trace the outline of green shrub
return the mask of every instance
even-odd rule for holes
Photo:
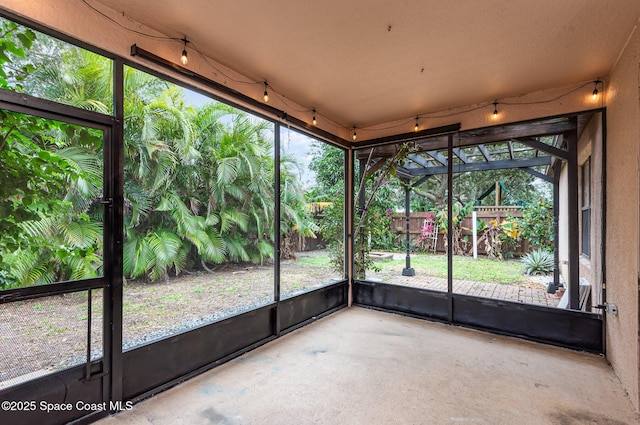
[[[538,201],[524,206],[521,211],[521,217],[517,220],[520,231],[520,237],[529,241],[534,248],[539,248],[548,250],[553,250],[554,243],[553,224],[553,207],[552,203],[547,201],[540,197]]]
[[[522,257],[522,259],[526,273],[532,275],[540,275],[547,274],[553,271],[554,263],[554,258],[553,253],[540,249],[531,252]]]

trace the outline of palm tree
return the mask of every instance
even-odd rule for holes
[[[202,205],[206,205],[206,219],[216,226],[223,240],[228,261],[237,262],[253,261],[260,262],[273,257],[273,225],[275,200],[274,195],[274,176],[273,143],[268,136],[271,124],[219,103],[213,103],[200,108],[197,115],[198,145],[201,155],[194,165],[199,172],[199,183]]]
[[[34,96],[109,115],[113,113],[113,62],[105,57],[47,36],[39,35],[29,50],[29,54],[24,58],[18,58],[15,62],[20,65],[30,65],[33,71],[25,75],[21,85],[23,91]]]
[[[226,262],[261,262],[274,256],[275,167],[271,124],[213,100],[195,109],[185,103],[183,89],[133,68],[125,67],[124,168],[125,219],[124,272],[127,277],[146,277],[153,280],[186,270]],[[16,173],[24,176],[34,166],[27,165],[26,156],[40,155],[49,166],[48,189],[36,193],[45,206],[35,213],[24,210],[21,224],[11,231],[13,240],[18,232],[26,238],[21,263],[13,263],[14,280],[30,284],[91,277],[101,274],[101,250],[102,216],[99,201],[102,194],[102,134],[60,123],[39,124],[23,118],[22,129],[12,140],[25,154],[24,160],[14,161]],[[109,60],[55,40],[39,39],[23,62],[35,70],[23,83],[24,90],[41,97],[104,113],[113,111],[111,64]],[[282,229],[299,229],[308,234],[312,228],[304,209],[304,197],[285,157],[282,162]],[[16,244],[1,242],[0,252],[4,246],[15,248]],[[4,191],[5,200],[15,195]]]
[[[282,239],[281,246],[281,258],[290,258],[294,256],[293,247],[290,242],[296,231],[301,237],[316,237],[316,232],[319,231],[319,226],[313,222],[309,208],[307,208],[308,200],[299,178],[300,172],[300,165],[293,155],[282,153],[280,163],[281,189],[281,211],[280,222]]]

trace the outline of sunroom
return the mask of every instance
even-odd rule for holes
[[[640,402],[638,196],[640,128],[640,4],[627,0],[604,7],[595,1],[440,5],[433,2],[369,3],[158,2],[109,0],[1,1],[0,139],[0,391],[2,423],[89,423],[122,411],[225,363],[225,373],[256,358],[255,350],[270,350],[320,328],[323,338],[349,333],[364,348],[367,332],[408,337],[400,343],[380,341],[380,360],[413,361],[427,355],[426,334],[443,341],[447,332],[464,342],[501,339],[493,356],[512,353],[510,344],[525,344],[531,355],[568,356],[578,369],[557,372],[557,377],[581,375],[595,392],[571,400],[586,409],[581,415],[570,402],[543,423],[586,418],[624,423],[635,416]],[[603,379],[612,381],[610,406],[629,405],[618,415],[589,402]],[[500,420],[481,411],[448,418],[434,412],[433,423]],[[539,279],[521,271],[524,258],[545,270]],[[581,385],[551,389],[547,396],[562,397]],[[300,422],[332,422],[319,410]],[[319,345],[308,350],[317,359],[333,349]],[[443,351],[436,356],[464,363],[457,355]],[[437,337],[421,327],[445,325]],[[207,416],[211,423],[227,423],[218,413]],[[596,364],[606,375],[581,370]],[[332,365],[344,365],[345,358],[332,358]],[[413,387],[417,395],[433,389]],[[273,373],[284,366],[268,363]],[[372,332],[365,326],[385,323]]]

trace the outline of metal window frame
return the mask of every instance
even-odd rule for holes
[[[579,296],[578,196],[577,131],[577,117],[583,114],[604,113],[604,108],[506,124],[505,127],[524,125],[536,126],[536,122],[564,119],[569,121],[568,129],[561,130],[566,146],[561,152],[550,152],[558,158],[554,171],[554,186],[557,190],[560,169],[558,161],[563,160],[567,165],[568,180],[567,193],[568,211],[575,211],[569,214],[568,226],[569,252],[568,280],[569,292],[569,309],[564,310],[507,301],[456,294],[452,290],[453,275],[452,270],[452,232],[448,232],[448,259],[447,292],[442,292],[355,279],[353,289],[354,305],[459,325],[575,349],[599,353],[605,353],[605,333],[604,318],[602,314],[585,313],[578,310]],[[461,144],[459,131],[447,135],[446,147],[449,158],[453,158],[454,150],[465,146],[483,143],[490,137],[490,131],[503,126],[494,126],[464,131],[465,138],[472,139],[477,134],[482,136],[476,141]],[[463,165],[447,160],[447,197],[448,225],[451,229],[452,212],[453,173]],[[435,142],[440,150],[444,148],[442,138]],[[391,138],[384,138],[383,144],[393,144]],[[554,207],[557,215],[558,198],[554,200]],[[554,199],[559,195],[554,189]]]
[[[79,41],[47,27],[0,9],[0,15],[113,60],[114,64],[115,118],[12,92],[0,91],[0,107],[31,114],[37,111],[45,117],[63,117],[62,121],[82,124],[93,120],[109,128],[116,147],[108,156],[110,178],[105,181],[114,200],[112,217],[106,226],[110,226],[110,252],[108,286],[94,280],[0,292],[0,303],[49,295],[68,291],[105,288],[105,334],[110,337],[105,341],[103,363],[92,362],[89,369],[97,374],[107,372],[110,378],[92,386],[91,391],[98,391],[110,401],[138,400],[160,391],[325,315],[351,304],[359,305],[522,337],[548,343],[604,353],[604,317],[568,310],[549,316],[549,309],[520,304],[452,294],[451,258],[449,257],[448,294],[353,280],[354,187],[354,149],[381,144],[390,144],[413,137],[407,134],[354,144],[331,134],[322,132],[273,108],[268,108],[238,93],[228,93],[225,87],[196,74],[182,74],[210,89],[205,91],[175,77],[176,69],[166,63],[160,72]],[[183,342],[195,340],[204,333],[208,336],[225,334],[225,330],[234,328],[222,342],[232,343],[239,335],[251,339],[243,329],[267,322],[272,336],[262,337],[261,331],[252,334],[257,340],[219,351],[212,357],[193,358],[192,352],[183,352],[182,359],[191,360],[188,370],[177,370],[166,376],[153,378],[148,388],[129,392],[124,381],[136,377],[129,375],[133,358],[139,355],[145,361],[156,354],[161,361],[172,358],[169,339],[163,340],[122,353],[122,291],[123,135],[123,70],[125,65],[139,69],[261,117],[274,123],[277,131],[281,121],[288,121],[299,131],[343,149],[345,161],[345,233],[345,280],[283,301],[276,296],[273,304],[180,334],[176,339]],[[84,416],[66,417],[51,415],[9,421],[6,423],[47,423],[69,421],[86,424],[108,413],[101,412]],[[532,319],[553,317],[567,321],[560,336],[534,332],[527,326]],[[35,380],[8,391],[0,391],[0,397],[33,397],[42,388],[42,380]],[[65,383],[67,392],[70,383],[82,377],[84,367],[63,370],[50,378]],[[572,340],[570,344],[564,344],[564,335],[581,326],[589,328],[590,341]],[[460,127],[455,125],[447,129],[447,149],[452,159],[454,139],[458,137]],[[570,181],[577,178],[577,162],[570,165]],[[512,323],[515,316],[520,326],[505,329],[504,323]],[[603,145],[606,140],[605,110],[601,109],[603,117]],[[450,187],[453,165],[448,163],[447,173]],[[603,227],[607,197],[603,197]],[[157,372],[165,363],[159,362],[151,373]],[[60,394],[45,394],[42,399],[58,397]],[[276,250],[279,245],[280,234],[276,233]],[[570,233],[578,236],[577,225]],[[603,164],[606,160],[606,150],[603,146]],[[277,184],[277,204],[281,200]],[[452,207],[450,189],[448,207]],[[577,205],[577,196],[569,203]],[[418,136],[430,136],[429,131]],[[603,166],[603,181],[607,171]],[[605,266],[603,245],[603,273]]]
[[[344,280],[283,300],[279,299],[279,261],[274,261],[274,300],[273,304],[215,322],[126,352],[122,351],[123,290],[122,267],[123,232],[124,136],[124,66],[129,66],[189,89],[269,121],[274,124],[274,163],[279,164],[280,130],[282,120],[303,134],[341,149],[344,156],[344,200],[352,196],[351,166],[352,152],[345,140],[299,121],[274,108],[251,104],[246,97],[232,92],[230,98],[212,93],[229,94],[217,83],[197,75],[189,75],[189,79],[209,87],[211,92],[192,86],[173,75],[174,70],[163,68],[167,73],[160,72],[81,42],[56,31],[0,9],[0,16],[106,57],[113,60],[114,116],[108,116],[16,92],[0,90],[0,107],[24,113],[105,130],[105,178],[105,193],[109,193],[112,202],[105,217],[105,277],[98,279],[0,291],[0,303],[99,288],[104,290],[103,339],[103,358],[88,365],[71,368],[0,391],[0,398],[23,400],[35,397],[54,402],[76,395],[86,401],[90,394],[99,394],[100,400],[107,402],[108,410],[93,413],[73,411],[44,414],[38,412],[17,415],[0,412],[0,422],[32,424],[61,423],[88,423],[115,411],[113,407],[126,401],[137,401],[161,391],[269,341],[345,307],[348,303],[350,266],[346,249]],[[276,214],[279,218],[280,200],[280,167],[274,167]],[[197,341],[211,341],[213,337],[221,349],[212,350],[207,347],[199,352],[188,348],[197,346]],[[87,367],[91,374],[100,378],[87,382],[80,392],[74,392],[80,377],[86,373]],[[344,240],[348,249],[350,221],[346,216],[349,203],[345,202]],[[279,219],[275,219],[276,240],[274,245],[275,255],[279,259]],[[45,392],[43,383],[51,379],[58,383],[54,392]],[[178,355],[183,368],[167,371],[167,365],[175,360]],[[131,388],[131,382],[147,383],[147,387]],[[261,326],[267,324],[269,335],[262,335]],[[139,364],[134,360],[141,355],[143,360]],[[149,362],[149,353],[155,361]]]
[[[112,390],[112,322],[108,312],[113,310],[113,298],[111,281],[118,260],[111,248],[115,243],[114,236],[114,218],[117,202],[117,191],[114,183],[114,163],[118,150],[116,141],[117,125],[115,117],[60,104],[25,94],[6,90],[0,90],[0,109],[100,130],[103,134],[103,182],[104,198],[113,200],[105,205],[103,228],[103,268],[105,272],[102,277],[77,281],[61,282],[45,285],[11,289],[0,291],[0,304],[77,292],[90,291],[97,289],[103,289],[103,357],[99,359],[45,376],[36,380],[2,390],[0,390],[0,399],[15,400],[24,400],[37,399],[41,401],[58,400],[59,396],[50,388],[56,388],[64,393],[67,399],[98,403],[109,402],[108,395]],[[106,415],[109,412],[87,412],[67,411],[49,415],[39,410],[27,412],[0,412],[0,419],[7,423],[46,423],[50,421],[72,421],[84,416],[93,420]],[[90,339],[90,326],[87,331]],[[88,303],[92,298],[88,294]]]
[[[591,240],[591,207],[592,203],[591,180],[592,169],[591,162],[591,155],[585,161],[581,167],[581,230],[581,255],[589,259],[591,255],[591,248],[590,244]],[[585,174],[588,174],[588,178],[585,178]]]

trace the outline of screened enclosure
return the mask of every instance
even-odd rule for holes
[[[0,20],[5,37],[0,78],[1,158],[0,181],[0,395],[3,400],[35,399],[51,402],[107,404],[109,409],[17,412],[0,412],[2,423],[62,423],[79,419],[89,421],[119,409],[120,403],[137,402],[350,304],[452,323],[593,352],[604,352],[602,262],[603,197],[602,110],[466,131],[455,125],[354,144],[195,74],[179,75],[175,69],[133,45],[132,53],[149,61],[149,68],[8,14]],[[529,280],[522,271],[521,258],[539,249],[546,253],[547,269],[539,280]],[[583,142],[582,134],[595,135],[595,141]]]

